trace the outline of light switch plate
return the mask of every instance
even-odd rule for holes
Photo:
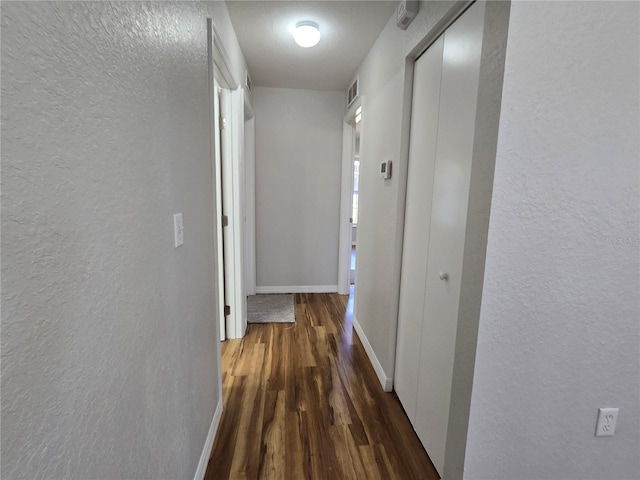
[[[174,231],[175,249],[184,243],[184,234],[182,214],[180,213],[174,215]]]

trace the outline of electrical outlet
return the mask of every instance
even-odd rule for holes
[[[182,214],[174,214],[174,231],[175,249],[184,243],[184,236],[183,225]]]
[[[599,408],[596,431],[595,436],[614,436],[615,430],[618,412],[619,408]]]

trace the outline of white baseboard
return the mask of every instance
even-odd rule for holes
[[[223,407],[223,403],[222,392],[220,392],[220,396],[210,427],[200,459],[196,473],[193,480],[203,480],[205,475],[215,438],[221,418]]]
[[[309,286],[256,286],[256,294],[271,294],[294,293],[338,293],[338,285],[311,285]]]
[[[354,315],[353,322],[353,326],[365,350],[372,365],[385,392],[391,392],[393,387],[393,382],[392,378],[387,377],[375,353],[362,328],[358,322],[356,317]]]

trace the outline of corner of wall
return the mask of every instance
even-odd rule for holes
[[[204,478],[211,454],[213,446],[220,422],[223,409],[223,400],[222,391],[220,391],[220,395],[218,401],[205,442],[194,478],[194,480],[203,480]]]
[[[508,29],[509,25],[510,2],[488,2],[485,8],[485,15],[474,146],[469,196],[462,280],[450,407],[445,455],[444,476],[448,478],[463,478],[475,361],[482,296],[486,252],[497,146]]]
[[[382,387],[385,392],[391,392],[393,388],[393,381],[392,377],[387,376],[372,347],[367,337],[355,316],[353,317],[353,325],[356,332],[374,369]]]

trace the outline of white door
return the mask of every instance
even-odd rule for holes
[[[244,92],[234,79],[230,68],[225,59],[224,49],[213,27],[212,21],[208,18],[208,32],[210,45],[209,56],[210,84],[213,100],[213,123],[212,142],[214,146],[214,161],[216,218],[218,274],[220,314],[220,339],[242,337],[246,329],[246,294],[244,265],[245,247],[244,227],[247,213],[245,207],[244,133],[245,113]]]
[[[411,125],[410,158],[408,166],[408,176],[401,283],[399,319],[397,342],[396,371],[394,382],[394,387],[410,420],[415,423],[421,340],[425,302],[424,294],[426,285],[427,257],[431,212],[430,206],[432,198],[438,126],[440,88],[444,39],[442,35],[415,63],[414,78],[413,103]]]
[[[226,89],[220,89],[219,103],[220,107],[220,130],[221,144],[222,214],[224,280],[224,303],[227,309],[226,322],[227,337],[235,338],[236,324],[234,299],[236,295],[234,276],[234,230],[230,223],[233,218],[233,188],[232,151],[233,145],[231,131],[231,92]]]
[[[219,98],[221,130],[220,129],[221,143],[222,214],[224,218],[223,237],[225,304],[228,308],[226,318],[226,338],[242,338],[246,329],[246,298],[244,282],[244,221],[245,217],[244,200],[245,175],[242,149],[244,141],[243,94],[242,89],[230,90],[222,87]]]
[[[223,213],[222,202],[222,170],[220,116],[220,88],[217,83],[214,83],[214,133],[215,139],[214,143],[215,147],[214,156],[214,175],[216,199],[215,205],[216,209],[215,222],[216,220],[217,247],[217,251],[218,279],[217,277],[218,286],[220,333],[220,341],[226,340],[226,331],[225,308],[226,301],[225,296],[225,270],[223,250],[224,246],[222,220]]]
[[[416,412],[411,419],[417,433],[438,472],[443,475],[456,338],[474,135],[484,17],[484,3],[478,2],[470,7],[416,63],[414,89],[432,100],[435,89],[434,79],[440,72],[439,97],[436,108],[433,101],[417,102],[414,96],[414,119],[411,134],[412,144],[423,142],[423,136],[429,138],[424,149],[410,149],[407,207],[405,249],[403,253],[403,269],[399,326],[397,379],[404,390],[401,400],[408,398],[405,409]],[[433,143],[433,121],[437,116],[437,133]],[[441,66],[435,65],[440,54]],[[411,177],[411,170],[421,172]],[[409,382],[413,378],[414,389]],[[433,169],[431,182],[429,173]],[[435,147],[435,161],[432,153]],[[423,285],[424,291],[417,291]]]

